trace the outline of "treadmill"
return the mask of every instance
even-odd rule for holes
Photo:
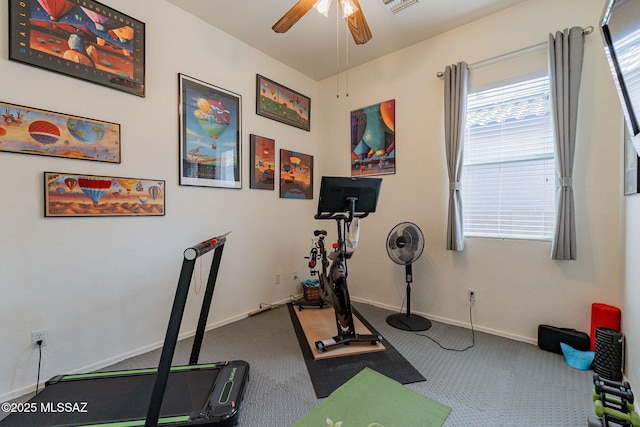
[[[44,389],[27,402],[19,406],[21,411],[10,414],[0,422],[1,427],[20,426],[89,426],[98,427],[173,426],[201,426],[224,427],[236,425],[240,406],[249,376],[249,364],[241,360],[202,364],[198,364],[198,360],[219,267],[226,239],[227,233],[202,242],[185,250],[182,267],[158,368],[141,369],[56,376],[47,381]],[[196,259],[213,250],[214,252],[198,324],[188,365],[171,366]]]

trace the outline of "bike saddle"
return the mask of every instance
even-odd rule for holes
[[[327,235],[327,232],[324,230],[315,230],[314,232],[314,236],[316,236],[316,237],[320,235],[325,236]]]

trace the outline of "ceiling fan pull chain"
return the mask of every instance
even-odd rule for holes
[[[347,25],[345,25],[345,36],[346,64],[345,63],[346,70],[346,97],[350,96],[349,95],[349,48],[348,50],[349,42],[349,30]]]
[[[339,11],[337,7],[336,10],[336,98],[339,98]]]

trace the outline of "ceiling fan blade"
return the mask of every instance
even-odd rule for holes
[[[372,35],[359,3],[358,0],[352,0],[358,9],[356,12],[347,18],[347,23],[353,37],[355,43],[359,45],[367,43],[372,37]]]
[[[300,0],[274,24],[272,28],[275,32],[280,33],[285,33],[303,16],[313,7],[317,0]]]

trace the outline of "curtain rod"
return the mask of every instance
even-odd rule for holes
[[[506,58],[527,52],[547,45],[549,42],[544,42],[525,47],[520,49],[496,56],[480,61],[468,65],[469,69],[471,69],[485,65],[487,65],[498,60],[506,59]],[[583,29],[583,34],[588,35],[592,33],[594,29],[594,26],[589,26]],[[440,71],[435,75],[439,78],[441,78],[445,75],[443,71]]]

